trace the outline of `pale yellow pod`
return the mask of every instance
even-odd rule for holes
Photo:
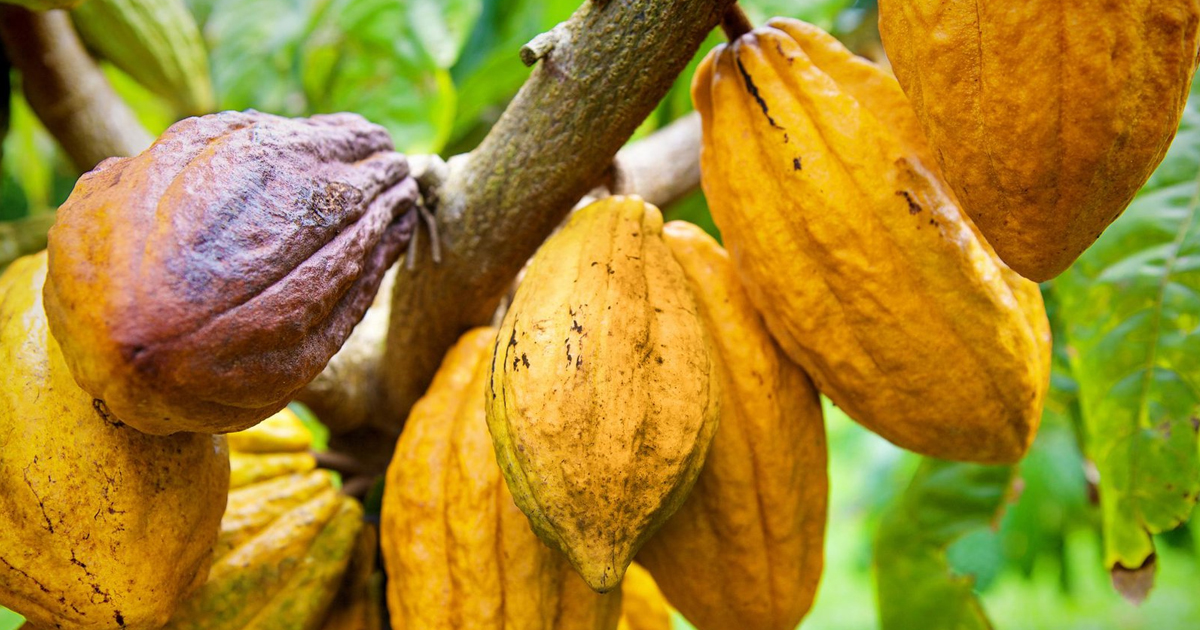
[[[620,594],[597,595],[583,582],[563,556],[540,541],[514,502],[496,461],[485,418],[485,391],[496,328],[481,328],[466,333],[448,353],[424,397],[413,407],[389,467],[382,509],[381,541],[388,578],[387,598],[393,630],[615,630],[620,611]]]
[[[496,344],[488,389],[488,419],[498,459],[516,501],[542,540],[564,553],[592,588],[602,593],[616,587],[637,551],[682,503],[700,471],[717,423],[719,388],[708,342],[683,274],[662,240],[662,218],[659,210],[636,197],[608,197],[579,210],[536,253],[504,319]]]

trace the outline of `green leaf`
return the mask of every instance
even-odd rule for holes
[[[441,150],[449,138],[456,107],[456,93],[448,71],[438,65],[417,34],[422,29],[412,23],[404,5],[393,0],[336,0],[304,49],[304,84],[306,94],[314,112],[354,111],[387,128],[392,135],[398,150],[409,153],[433,153]]]
[[[25,620],[22,616],[3,607],[0,607],[0,630],[17,630],[22,626]]]
[[[1190,516],[1200,490],[1200,454],[1196,448],[1200,409],[1200,136],[1200,103],[1194,87],[1179,133],[1163,163],[1127,210],[1068,271],[1054,281],[1053,290],[1060,301],[1068,354],[1079,388],[1080,407],[1086,435],[1086,453],[1098,470],[1106,565],[1110,568],[1137,569],[1151,559],[1155,549],[1151,535],[1176,528]]]
[[[448,69],[456,62],[483,8],[483,0],[404,0],[399,3],[405,5],[410,23],[418,40],[440,68]]]
[[[992,628],[973,592],[973,578],[952,575],[947,555],[947,548],[958,539],[976,530],[994,524],[1008,494],[1014,471],[1013,466],[986,466],[924,458],[905,492],[884,516],[879,528],[874,557],[881,630],[907,630],[913,628],[928,630],[983,630]]]

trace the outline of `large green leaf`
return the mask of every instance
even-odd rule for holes
[[[880,525],[874,556],[881,630],[986,630],[992,628],[973,592],[973,578],[952,575],[947,555],[949,545],[971,532],[995,523],[1008,495],[1014,472],[1013,466],[990,466],[943,461],[925,457],[906,491],[885,515]]]
[[[1154,543],[1150,535],[1175,528],[1190,516],[1200,489],[1200,456],[1197,451],[1198,407],[1200,403],[1200,202],[1200,102],[1194,89],[1178,135],[1162,165],[1129,208],[1067,272],[1054,281],[1053,290],[1060,300],[1068,353],[1079,388],[1080,406],[1086,433],[1086,453],[1098,469],[1106,563],[1120,579],[1127,571],[1152,566]],[[1141,595],[1149,582],[1142,575]]]
[[[440,151],[448,140],[456,107],[456,93],[448,71],[442,68],[417,34],[425,26],[412,23],[407,5],[393,0],[336,0],[304,50],[304,86],[315,112],[352,111],[388,128],[399,150],[410,153],[430,153]]]

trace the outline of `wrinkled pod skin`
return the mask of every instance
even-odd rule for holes
[[[492,362],[488,396],[488,420],[499,463],[516,501],[544,542],[564,553],[592,588],[603,593],[616,586],[641,545],[680,507],[701,469],[719,414],[719,384],[710,345],[683,273],[663,242],[661,212],[637,197],[609,197],[577,211],[536,253],[502,323]]]
[[[1042,282],[1061,273],[1121,214],[1161,160],[1175,134],[1189,91],[1198,53],[1199,0],[1053,1],[880,0],[880,33],[892,67],[909,98],[959,201],[1004,261],[1023,276]]]
[[[425,396],[413,407],[388,470],[382,507],[381,541],[387,576],[387,601],[394,630],[615,630],[621,611],[621,592],[599,595],[591,591],[561,554],[547,547],[530,529],[527,518],[515,504],[497,464],[485,417],[485,392],[496,328],[479,328],[466,333],[446,355]]]
[[[355,499],[339,494],[329,470],[276,470],[277,474],[231,489],[213,555],[212,568],[205,583],[179,606],[165,630],[316,630],[321,627],[344,580],[362,525],[362,509]],[[236,480],[238,456],[250,458],[306,453],[312,438],[296,415],[286,409],[250,429],[227,436]]]
[[[825,434],[820,400],[808,376],[776,345],[742,287],[727,253],[698,226],[674,221],[664,227],[664,239],[684,271],[714,345],[721,378],[722,401],[720,423],[701,474],[685,504],[642,549],[637,560],[648,568],[670,602],[699,630],[793,630],[812,605],[822,570],[828,484]]]
[[[394,152],[386,130],[348,113],[292,120],[256,112],[228,112],[176,122],[143,154],[105,161],[79,180],[49,234],[49,278],[45,291],[47,317],[77,382],[123,421],[147,433],[166,434],[182,431],[220,433],[244,429],[284,407],[297,391],[320,372],[370,305],[382,276],[407,243],[415,220],[410,210],[418,193],[404,157]]]
[[[944,459],[996,463],[1016,461],[1026,452],[1036,432],[1049,376],[1049,329],[1038,288],[1005,268],[963,215],[941,180],[898,85],[880,69],[850,53],[825,32],[799,21],[778,19],[718,49],[703,61],[693,83],[693,98],[703,120],[702,181],[710,207],[750,298],[784,351],[810,375],[819,390],[860,423],[903,448]]]
[[[205,579],[226,499],[230,472],[224,437],[196,434],[157,436],[144,434],[114,419],[104,406],[76,385],[55,342],[48,332],[41,299],[47,258],[42,253],[17,260],[0,277],[0,423],[0,604],[25,616],[33,626],[50,630],[160,629],[184,596]]]

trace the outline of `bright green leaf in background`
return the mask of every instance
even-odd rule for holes
[[[974,530],[996,523],[1012,483],[1014,468],[1010,466],[984,466],[925,458],[906,491],[885,516],[880,526],[876,544],[875,561],[880,620],[882,630],[944,629],[983,630],[992,628],[973,592],[973,581],[970,577],[952,576],[946,550],[952,543]]]
[[[1174,529],[1191,515],[1200,489],[1200,456],[1197,451],[1198,407],[1200,399],[1200,179],[1200,102],[1194,90],[1178,135],[1164,163],[1128,209],[1066,273],[1053,282],[1053,291],[1060,301],[1065,337],[1055,341],[1065,345],[1078,384],[1087,453],[1098,471],[1106,566],[1136,569],[1151,561],[1156,548],[1150,535]],[[1142,589],[1149,585],[1148,574],[1142,576]],[[1129,595],[1136,598],[1141,590],[1134,586]]]

